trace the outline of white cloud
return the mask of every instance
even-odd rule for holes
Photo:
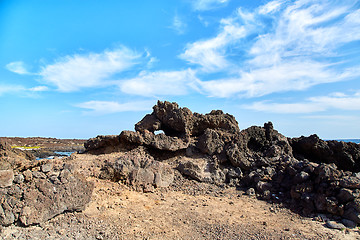
[[[87,102],[81,103],[74,105],[77,107],[87,109],[92,111],[86,112],[96,115],[101,115],[115,113],[119,112],[140,111],[147,111],[151,110],[152,106],[154,105],[154,101],[137,101],[133,102],[121,103],[113,101],[89,101]]]
[[[230,0],[193,0],[192,3],[194,9],[200,11],[204,11],[209,10],[226,5]]]
[[[7,67],[5,68],[12,72],[23,75],[26,74],[30,74],[27,69],[24,63],[25,62],[19,61],[14,62],[9,63],[4,67]]]
[[[259,7],[258,12],[261,14],[267,14],[272,13],[278,11],[281,6],[284,2],[285,1],[270,1],[270,2],[264,5]]]
[[[343,110],[360,111],[360,92],[354,93],[356,94],[349,95],[342,93],[338,93],[327,96],[312,97],[308,99],[304,102],[298,103],[277,103],[266,101],[259,102],[255,102],[250,105],[245,105],[242,107],[249,109],[257,111],[266,112],[287,114],[292,113],[310,113],[326,111],[332,109]]]
[[[140,73],[137,77],[130,79],[124,80],[119,84],[121,91],[125,93],[130,94],[145,96],[163,96],[180,95],[184,95],[188,93],[190,89],[196,89],[198,80],[195,75],[195,72],[189,69],[188,70],[176,71],[171,71],[149,72],[144,71]]]
[[[171,27],[176,33],[180,35],[185,33],[186,28],[187,26],[185,22],[180,17],[180,16],[176,14],[173,19],[173,21]]]
[[[322,0],[318,1],[300,0],[293,2],[287,2],[280,0],[268,2],[268,3],[250,12],[240,8],[236,10],[233,16],[222,20],[219,33],[212,38],[189,43],[179,57],[193,64],[198,65],[203,72],[223,72],[222,76],[217,79],[209,79],[199,84],[207,95],[218,97],[229,97],[236,96],[255,97],[277,92],[297,90],[303,90],[315,85],[338,81],[350,80],[360,76],[360,65],[354,57],[349,56],[345,62],[340,62],[339,57],[348,56],[342,47],[360,39],[360,10],[355,8],[356,0],[342,1]]]
[[[214,97],[228,97],[232,96],[251,97],[257,97],[276,92],[281,92],[307,89],[312,86],[323,83],[328,83],[340,81],[360,76],[360,66],[357,68],[344,69],[343,72],[338,72],[330,68],[329,65],[304,59],[303,61],[291,61],[284,63],[261,68],[257,68],[251,71],[245,72],[240,72],[239,77],[235,78],[230,78],[218,80],[204,81],[199,83],[205,93]]]
[[[129,69],[141,61],[142,55],[131,50],[125,47],[121,47],[113,50],[106,50],[100,53],[78,54],[67,56],[57,60],[54,64],[47,65],[42,68],[39,74],[42,78],[44,82],[54,85],[58,88],[59,91],[66,92],[76,91],[86,87],[98,87],[105,86],[110,83],[107,81],[115,75]]]
[[[37,86],[29,89],[30,91],[39,92],[47,91],[50,89],[46,86]]]
[[[21,92],[26,90],[26,88],[22,86],[18,85],[0,85],[0,96],[4,94],[12,93],[16,93]]]
[[[246,27],[235,24],[233,19],[229,18],[230,19],[223,19],[220,33],[216,37],[191,43],[186,46],[184,53],[179,55],[180,58],[189,62],[193,64],[197,64],[201,66],[201,70],[205,72],[214,72],[221,71],[226,69],[232,64],[226,59],[227,55],[226,51],[229,46],[235,43],[247,35]]]

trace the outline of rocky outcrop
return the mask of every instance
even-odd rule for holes
[[[23,151],[18,149],[12,148],[11,147],[5,140],[1,139],[0,140],[0,170],[16,169],[20,169],[27,168],[25,167],[32,163],[37,158],[28,151]]]
[[[61,163],[55,164],[49,161],[45,161],[34,164],[23,171],[13,173],[13,170],[3,170],[0,174],[1,181],[0,190],[0,225],[6,226],[16,222],[22,225],[27,226],[40,223],[50,219],[57,215],[67,211],[78,211],[83,210],[90,201],[93,188],[92,183],[88,182],[83,176],[76,173],[70,168],[72,167]]]
[[[355,144],[333,141],[324,141],[315,136],[289,139],[275,130],[271,122],[265,123],[263,127],[253,126],[241,131],[234,117],[219,110],[214,110],[207,114],[192,113],[188,108],[180,108],[176,103],[164,102],[159,102],[153,108],[153,112],[147,115],[135,125],[135,131],[123,131],[119,136],[99,137],[89,140],[85,146],[88,152],[94,151],[126,149],[128,158],[121,158],[113,164],[104,169],[103,174],[116,181],[121,180],[131,185],[146,191],[152,191],[155,187],[164,186],[172,183],[169,165],[183,175],[197,181],[221,185],[238,186],[263,199],[284,202],[305,214],[320,212],[340,216],[348,221],[360,222],[360,174],[356,173],[360,171],[359,158],[360,154],[359,145]],[[163,130],[163,134],[155,134],[159,130]],[[167,176],[165,181],[161,180],[163,176]]]
[[[174,173],[172,169],[166,164],[155,160],[144,148],[139,147],[131,151],[125,156],[120,158],[116,161],[112,163],[107,164],[102,170],[101,178],[108,179],[115,181],[121,181],[125,183],[130,185],[136,189],[146,192],[154,191],[155,188],[164,187],[168,187],[173,181],[174,177]]]
[[[360,171],[360,145],[355,143],[351,143],[335,141],[326,141],[322,140],[316,135],[312,135],[307,137],[294,138],[290,140],[292,146],[295,154],[297,158],[302,159],[306,158],[314,162],[323,163],[333,163],[337,165],[340,169],[345,170],[351,171],[358,172]]]

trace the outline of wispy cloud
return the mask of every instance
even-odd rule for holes
[[[21,61],[16,61],[14,62],[9,63],[4,67],[10,71],[15,73],[23,75],[28,74],[30,74],[26,67],[25,63]]]
[[[108,85],[110,80],[114,75],[127,70],[144,60],[142,55],[125,47],[121,47],[113,50],[106,50],[100,53],[77,54],[64,57],[55,61],[55,63],[44,66],[39,73],[45,83],[55,85],[59,91],[66,92],[76,91],[88,87],[99,87]]]
[[[21,92],[25,90],[26,90],[26,88],[22,86],[18,85],[0,85],[0,96],[1,96],[5,94],[12,93],[16,93]]]
[[[200,40],[187,45],[180,58],[198,66],[204,72],[224,72],[223,77],[216,79],[209,79],[200,83],[205,93],[211,96],[220,97],[230,97],[234,96],[255,97],[277,92],[296,90],[303,90],[315,85],[337,81],[350,80],[360,76],[360,64],[350,55],[345,62],[338,61],[339,57],[345,57],[341,48],[346,45],[360,40],[360,10],[356,8],[356,0],[342,1],[323,0],[315,2],[302,0],[289,3],[284,1],[276,0],[267,3],[250,12],[240,8],[235,11],[234,15],[221,21],[219,33],[212,38]]]
[[[47,91],[50,89],[46,86],[37,86],[29,89],[30,91],[39,92]]]
[[[187,61],[192,64],[200,65],[202,71],[207,72],[215,72],[224,70],[228,68],[231,64],[227,58],[228,54],[227,51],[232,45],[236,43],[247,35],[247,30],[244,26],[234,23],[233,19],[229,18],[230,19],[223,19],[221,23],[221,31],[216,37],[187,44],[184,52],[179,55],[180,58]]]
[[[149,111],[154,104],[154,101],[138,101],[122,103],[117,102],[113,101],[87,101],[89,102],[80,103],[75,105],[76,107],[83,108],[89,110],[91,110],[86,112],[87,114],[98,115],[102,115],[120,112],[139,111]]]
[[[2,84],[1,86],[0,84],[0,96],[7,94],[14,94],[18,95],[22,97],[32,97],[36,96],[33,94],[36,92],[48,91],[49,89],[45,86],[38,86],[30,88],[20,85],[6,85]]]
[[[172,28],[176,33],[180,35],[185,33],[185,32],[187,25],[181,17],[177,14],[174,15],[176,16],[174,16],[172,24],[170,28]]]
[[[335,93],[328,96],[322,96],[312,97],[303,102],[291,103],[278,103],[267,101],[255,102],[249,105],[243,105],[243,107],[249,109],[257,111],[266,112],[286,114],[293,113],[308,113],[321,112],[332,109],[343,110],[360,111],[360,91],[353,94]]]
[[[136,78],[128,79],[123,81],[119,84],[121,91],[125,93],[130,94],[145,96],[162,96],[183,95],[187,94],[191,89],[196,89],[198,80],[196,76],[195,77],[195,72],[190,69],[186,70],[178,71],[171,71],[149,72],[144,71],[140,73]]]
[[[227,4],[230,0],[193,0],[192,3],[194,9],[198,11],[204,11],[209,10],[223,6]]]

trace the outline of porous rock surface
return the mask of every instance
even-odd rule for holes
[[[48,161],[27,162],[27,166],[21,165],[20,169],[17,164],[11,169],[0,171],[0,225],[5,226],[15,223],[24,226],[28,226],[41,223],[50,219],[64,212],[79,211],[83,210],[90,200],[93,189],[93,184],[89,182],[81,175],[72,170],[71,166],[61,161],[46,160]],[[1,162],[4,158],[0,158]]]
[[[147,115],[135,125],[135,131],[124,131],[119,135],[106,137],[100,136],[89,140],[85,146],[88,153],[99,153],[115,151],[136,151],[140,147],[149,154],[144,161],[139,161],[135,158],[123,159],[105,169],[107,173],[112,172],[113,179],[118,174],[130,184],[141,185],[143,190],[145,185],[157,187],[155,177],[161,167],[150,167],[166,164],[166,170],[170,166],[183,175],[201,182],[207,182],[222,186],[226,185],[240,187],[251,192],[255,190],[257,196],[261,199],[285,202],[291,207],[307,215],[314,213],[326,213],[338,216],[351,222],[360,223],[360,191],[359,166],[360,146],[356,144],[333,141],[324,141],[315,136],[296,138],[291,139],[284,136],[274,129],[271,122],[265,123],[263,127],[253,126],[240,131],[238,124],[234,117],[219,110],[214,110],[207,114],[192,113],[188,108],[180,108],[177,103],[159,102],[153,108],[153,112]],[[167,177],[167,185],[172,181],[172,177]],[[157,130],[161,130],[165,133],[155,135]]]

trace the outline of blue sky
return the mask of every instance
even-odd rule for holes
[[[126,129],[132,130],[135,123],[152,110],[152,106],[159,100],[175,101],[195,112],[206,113],[214,109],[221,109],[235,116],[241,129],[271,121],[280,132],[289,137],[316,134],[325,139],[360,138],[360,4],[358,0],[247,1],[243,0],[138,0],[126,1],[106,0],[102,1],[90,0],[21,0],[17,1],[3,0],[0,4],[0,120],[0,136],[37,136],[67,138],[89,138],[101,134],[117,134]]]

